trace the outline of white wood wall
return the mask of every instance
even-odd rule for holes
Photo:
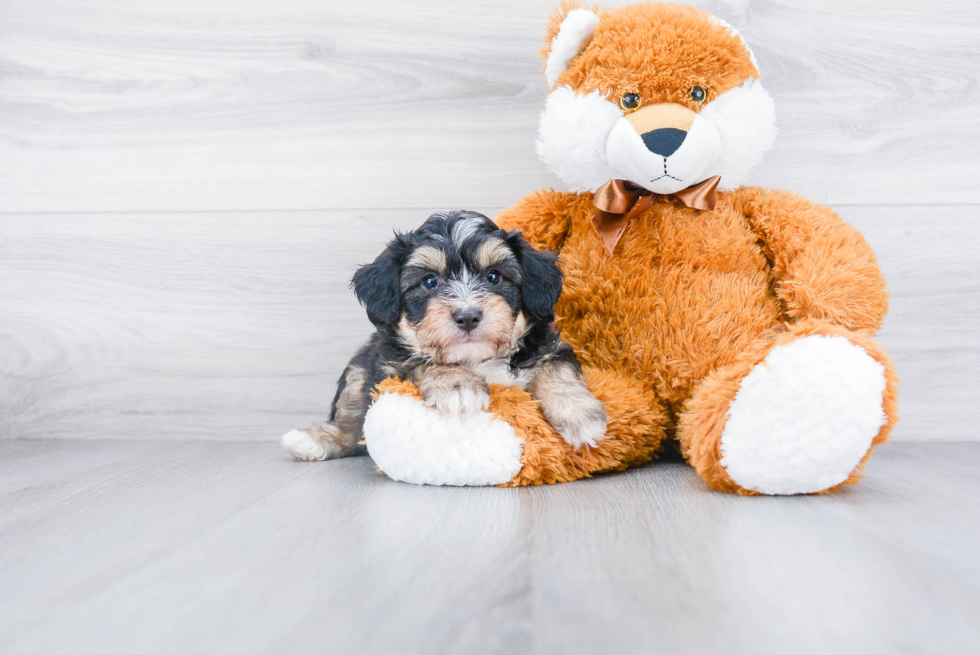
[[[269,439],[325,414],[337,374],[370,327],[346,286],[355,266],[374,257],[395,227],[412,228],[434,210],[461,206],[492,214],[536,188],[558,185],[533,154],[536,122],[546,91],[536,54],[554,0],[430,1],[361,0],[0,0],[0,438],[144,438]],[[776,99],[781,138],[755,177],[756,183],[795,190],[834,208],[864,232],[880,257],[891,286],[892,310],[880,338],[899,365],[903,393],[897,438],[924,440],[977,439],[980,335],[980,4],[974,1],[864,0],[737,2],[699,2],[740,29],[758,56],[764,81]]]

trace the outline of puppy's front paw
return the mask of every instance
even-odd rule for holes
[[[422,393],[426,404],[433,407],[440,413],[453,416],[487,410],[489,406],[489,390],[485,383],[481,385],[465,383],[431,390],[428,394]]]
[[[606,434],[607,426],[607,415],[604,405],[590,394],[562,400],[555,399],[548,403],[542,403],[542,409],[547,420],[566,441],[576,449],[584,445],[595,447]]]

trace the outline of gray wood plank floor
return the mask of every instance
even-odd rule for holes
[[[742,498],[708,491],[684,463],[662,463],[612,476],[543,488],[524,489],[416,487],[391,481],[376,473],[368,457],[312,464],[290,461],[275,444],[250,442],[13,440],[0,442],[0,649],[5,653],[694,653],[968,653],[980,649],[980,443],[890,443],[879,449],[861,486],[822,497]]]

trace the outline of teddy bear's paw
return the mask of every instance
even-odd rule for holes
[[[319,461],[334,458],[341,454],[340,449],[329,444],[325,444],[307,432],[300,430],[293,430],[282,436],[281,442],[284,448],[297,459],[308,461]]]
[[[560,403],[554,401],[542,404],[542,410],[547,420],[564,439],[576,449],[584,445],[594,448],[605,435],[607,428],[607,415],[604,405],[589,393],[584,393]]]
[[[471,385],[460,385],[434,389],[425,394],[425,401],[427,405],[436,409],[439,413],[449,416],[455,416],[485,411],[489,408],[490,397],[488,389],[485,384],[483,386]]]
[[[507,422],[483,411],[449,416],[434,411],[419,399],[395,393],[382,393],[366,414],[364,426],[364,435],[369,454],[381,470],[393,479],[416,484],[443,485],[494,485],[510,481],[522,468],[523,441]]]
[[[859,346],[842,336],[811,335],[775,348],[741,380],[740,387],[729,406],[728,419],[721,437],[721,462],[731,478],[743,488],[770,494],[813,493],[831,488],[846,480],[871,447],[873,440],[887,420],[883,407],[883,395],[886,388],[885,368]]]

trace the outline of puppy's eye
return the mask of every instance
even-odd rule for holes
[[[489,269],[486,274],[486,278],[489,283],[494,285],[498,284],[501,280],[501,276],[499,272],[494,269]]]
[[[620,101],[620,106],[624,111],[629,112],[634,111],[640,107],[642,103],[640,95],[634,92],[630,92],[623,95]]]
[[[707,94],[706,90],[702,87],[698,85],[694,85],[689,91],[689,96],[694,102],[698,103],[702,103],[706,100]]]
[[[433,274],[429,274],[424,277],[422,281],[422,286],[426,289],[434,289],[438,286],[439,282],[438,277]]]

